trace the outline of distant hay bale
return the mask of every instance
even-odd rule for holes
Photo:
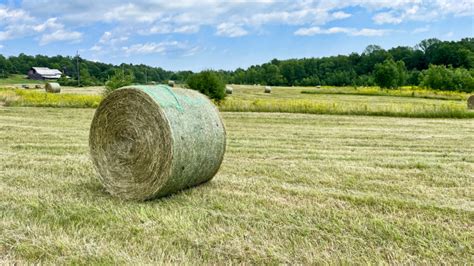
[[[226,136],[224,126],[217,109],[207,97],[194,90],[178,88],[173,89],[165,85],[155,86],[130,86],[114,91],[103,100],[96,111],[91,125],[89,138],[90,154],[100,180],[108,192],[123,199],[144,200],[160,197],[209,181],[217,172],[222,162],[225,150]]]
[[[30,88],[29,85],[25,84],[22,84],[21,87],[25,89],[29,89]]]
[[[230,86],[226,86],[226,94],[232,94],[233,92],[233,88]]]
[[[319,85],[317,85],[316,88],[319,89],[322,87]]]
[[[468,102],[468,109],[474,109],[474,95],[471,95],[468,99],[467,104]]]
[[[61,89],[60,84],[58,83],[49,83],[49,82],[45,84],[45,88],[46,92],[51,93],[60,93]]]
[[[270,86],[265,86],[264,92],[267,93],[271,93],[272,90]]]
[[[175,86],[175,81],[171,80],[168,81],[168,86],[173,87]]]
[[[36,89],[40,89],[43,87],[41,85],[37,84],[35,86]]]

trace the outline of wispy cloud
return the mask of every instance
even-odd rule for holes
[[[53,32],[42,35],[39,45],[45,45],[52,42],[64,41],[73,42],[78,42],[80,41],[82,37],[82,33],[75,31],[69,31],[62,29],[60,29]]]
[[[338,27],[334,27],[326,29],[323,29],[319,27],[311,27],[309,28],[301,28],[294,32],[295,35],[304,36],[311,36],[319,34],[337,34],[342,33],[353,36],[382,36],[391,31],[387,29],[372,29],[366,28],[360,29],[350,28]]]
[[[185,43],[176,41],[164,41],[159,43],[153,42],[144,43],[138,44],[134,44],[130,46],[125,46],[121,48],[127,55],[138,54],[165,54],[175,52],[187,52],[191,51],[194,47],[189,47],[189,45]]]
[[[216,34],[220,36],[233,37],[239,37],[244,36],[248,34],[248,32],[240,26],[232,23],[222,23],[217,26],[217,30]]]

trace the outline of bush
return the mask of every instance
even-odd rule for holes
[[[191,89],[196,90],[206,95],[212,99],[219,100],[217,101],[224,99],[225,95],[225,84],[218,74],[211,70],[207,70],[190,76],[187,81],[187,84]]]
[[[376,84],[382,88],[397,88],[401,86],[405,83],[407,77],[405,65],[404,65],[403,61],[394,62],[392,59],[387,59],[381,64],[379,63],[375,65],[374,72],[374,77]]]
[[[132,72],[127,72],[127,73],[121,69],[116,69],[114,74],[106,83],[105,89],[105,93],[106,95],[119,88],[130,85],[132,84],[134,80],[134,76]]]

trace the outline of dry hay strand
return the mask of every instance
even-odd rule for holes
[[[474,95],[471,95],[468,99],[467,101],[468,109],[474,109]]]
[[[208,98],[197,91],[179,88],[173,89],[164,85],[155,86],[131,86],[122,88],[113,92],[104,99],[96,111],[91,126],[89,140],[91,158],[103,185],[108,192],[123,199],[144,200],[165,196],[176,192],[211,180],[220,167],[225,152],[226,136],[224,125],[217,109]]]
[[[267,93],[271,93],[272,90],[270,86],[265,86],[265,88],[264,92]]]
[[[226,86],[226,91],[225,89],[226,94],[232,94],[233,92],[233,88],[230,86]]]
[[[45,84],[45,88],[46,92],[51,93],[60,93],[61,89],[60,85],[59,83],[55,83],[51,82],[50,84],[49,82]]]
[[[168,81],[168,86],[173,87],[175,87],[175,81],[171,80]]]

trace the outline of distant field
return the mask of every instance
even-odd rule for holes
[[[12,75],[7,78],[0,78],[0,86],[17,86],[23,84],[43,84],[46,82],[42,81],[28,79],[26,75]]]
[[[469,94],[448,92],[446,94],[460,99],[451,100],[441,99],[426,99],[426,98],[386,95],[368,95],[364,94],[360,95],[355,94],[353,88],[349,87],[333,89],[328,88],[318,89],[310,89],[303,87],[273,87],[271,94],[264,93],[264,87],[248,86],[234,86],[234,93],[220,104],[220,110],[224,111],[243,112],[277,112],[323,114],[392,116],[399,117],[442,117],[465,118],[474,118],[474,112],[468,110],[466,100]],[[304,91],[319,91],[316,93],[301,93]],[[438,96],[443,95],[443,92],[439,92]],[[362,89],[360,93],[365,93]],[[380,93],[384,92],[378,89]],[[423,93],[427,94],[427,90]]]
[[[226,264],[230,262],[252,264],[345,264],[379,264],[383,261],[392,264],[471,264],[474,252],[474,123],[456,119],[430,119],[265,113],[222,113],[228,134],[227,152],[221,169],[212,182],[166,198],[142,203],[126,202],[113,198],[105,192],[97,180],[88,154],[88,132],[94,109],[0,107],[0,260],[5,264],[51,263],[56,264],[153,264],[166,263],[189,264]]]
[[[447,118],[474,118],[474,110],[468,110],[466,100],[469,95],[465,93],[436,91],[405,88],[401,90],[381,90],[377,88],[363,88],[355,89],[351,87],[327,88],[318,89],[305,87],[274,87],[271,94],[263,93],[263,86],[234,86],[234,93],[218,104],[221,111],[240,112],[272,112],[322,114],[387,116],[398,117]],[[44,90],[19,90],[15,91],[0,89],[0,102],[8,106],[88,107],[96,107],[101,99],[104,87],[87,87],[83,88],[63,87],[59,95],[46,96]]]

